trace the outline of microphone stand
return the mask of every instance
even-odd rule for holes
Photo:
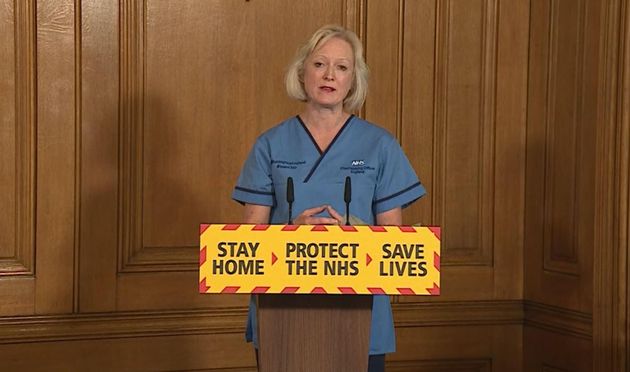
[[[350,214],[349,211],[349,207],[351,200],[351,180],[350,176],[347,176],[345,180],[344,195],[344,200],[346,207],[346,221],[345,225],[348,226],[350,225],[349,218]]]
[[[293,224],[292,217],[292,205],[294,201],[294,189],[292,176],[287,178],[287,183],[286,198],[288,205],[288,224],[291,225]]]

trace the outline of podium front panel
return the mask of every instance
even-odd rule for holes
[[[264,372],[295,371],[315,371],[319,372],[336,371],[367,371],[368,362],[372,299],[371,295],[342,296],[338,295],[292,295],[268,294],[258,296],[258,331],[259,353],[259,371]]]

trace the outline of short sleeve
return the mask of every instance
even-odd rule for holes
[[[408,159],[403,152],[397,141],[388,135],[381,148],[381,155],[380,166],[375,193],[374,202],[374,212],[377,214],[399,207],[405,208],[418,199],[426,193],[424,186],[420,182]]]
[[[259,137],[244,164],[236,185],[232,194],[232,198],[242,204],[253,204],[269,206],[275,206],[275,201],[273,184],[271,172],[270,147],[264,137]]]

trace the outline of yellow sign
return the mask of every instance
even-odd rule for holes
[[[385,226],[287,225],[201,224],[200,229],[200,293],[298,293],[353,294],[426,295],[440,295],[440,227]]]

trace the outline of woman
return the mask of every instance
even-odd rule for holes
[[[303,111],[262,134],[257,140],[244,166],[232,196],[236,200],[244,204],[244,222],[249,224],[288,223],[289,213],[286,197],[287,181],[290,176],[295,181],[293,210],[297,212],[293,224],[341,224],[346,220],[338,211],[344,211],[344,185],[346,177],[351,177],[352,193],[351,214],[354,219],[372,225],[402,225],[402,209],[422,196],[425,191],[397,142],[388,132],[353,115],[363,104],[367,91],[367,70],[360,41],[354,33],[339,26],[330,25],[317,30],[310,39],[298,52],[286,75],[286,86],[289,96],[305,103]],[[395,351],[395,336],[389,296],[373,296],[373,305],[370,344],[370,370],[384,370],[384,354]],[[246,338],[257,346],[255,304],[252,300]]]

